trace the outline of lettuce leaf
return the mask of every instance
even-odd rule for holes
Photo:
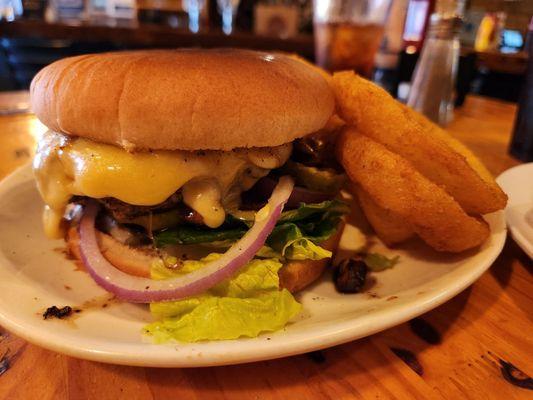
[[[257,337],[261,332],[275,331],[284,327],[289,319],[300,311],[301,307],[294,299],[289,291],[284,289],[280,291],[270,292],[252,298],[210,297],[203,300],[189,312],[175,318],[166,318],[161,321],[155,322],[145,327],[145,331],[152,336],[156,343],[162,343],[171,341],[194,342],[205,340],[229,340],[241,337]]]
[[[327,213],[330,215],[341,215],[349,213],[350,209],[348,205],[340,200],[335,199],[333,200],[329,200],[319,203],[310,204],[302,203],[296,209],[284,211],[277,223],[301,221],[313,216],[321,215]]]
[[[177,301],[151,303],[150,307],[152,314],[159,320],[144,327],[146,333],[152,336],[155,342],[160,343],[174,340],[188,342],[194,342],[204,340],[217,340],[234,339],[240,337],[254,337],[262,332],[279,330],[300,311],[301,306],[287,290],[279,290],[278,272],[282,265],[277,259],[254,259],[241,269],[237,275],[216,285],[204,294]],[[221,256],[215,253],[198,261],[186,260],[179,269],[169,269],[161,262],[154,263],[151,272],[153,279],[166,279],[202,268],[205,264]]]
[[[342,215],[349,213],[349,207],[337,199],[314,204],[302,204],[296,209],[283,212],[275,228],[267,240],[267,246],[258,253],[258,257],[269,257],[301,260],[308,259],[314,260],[331,257],[331,253],[318,245],[333,235],[336,231]],[[215,229],[208,229],[200,227],[180,226],[156,234],[155,239],[157,247],[175,244],[225,244],[217,247],[228,247],[236,240],[243,236],[251,222],[240,220],[229,216],[223,226]]]
[[[400,258],[398,255],[394,257],[390,258],[386,257],[386,256],[379,253],[368,253],[364,258],[365,263],[371,271],[376,272],[382,271],[391,268],[398,263]]]
[[[181,245],[196,244],[224,241],[228,240],[233,241],[240,239],[245,234],[248,229],[246,227],[234,228],[228,228],[224,226],[215,229],[211,229],[189,225],[179,225],[179,226],[157,233],[154,237],[156,246],[160,247],[177,244]]]
[[[331,252],[322,248],[318,244],[326,240],[333,235],[336,231],[342,215],[349,211],[346,204],[336,200],[315,204],[303,204],[297,209],[284,212],[273,231],[269,236],[267,240],[267,245],[279,253],[283,257],[287,259],[300,260],[309,259],[316,260],[331,257]]]
[[[316,260],[331,257],[332,253],[315,244],[309,237],[305,237],[303,232],[296,224],[290,223],[286,223],[275,227],[273,231],[267,240],[267,245],[282,257],[287,259],[298,260],[303,260],[307,259]]]
[[[321,247],[313,243],[312,241],[305,238],[301,238],[289,242],[285,245],[282,252],[282,256],[287,259],[292,260],[318,260],[332,257],[332,252]]]

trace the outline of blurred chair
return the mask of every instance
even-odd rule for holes
[[[4,90],[27,89],[36,73],[45,66],[55,61],[65,57],[83,54],[122,50],[121,47],[111,43],[93,42],[81,42],[66,40],[47,39],[37,38],[2,38],[0,41],[0,90]]]
[[[18,89],[18,85],[14,78],[13,74],[8,64],[7,57],[1,49],[0,52],[0,91],[5,91],[14,90]]]
[[[17,89],[27,89],[34,75],[43,67],[57,60],[70,55],[76,54],[77,52],[72,42],[67,40],[51,40],[36,38],[2,38],[0,41],[0,46],[4,54],[5,60]]]

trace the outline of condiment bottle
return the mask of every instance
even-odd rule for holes
[[[413,76],[413,80],[408,99],[408,105],[425,115],[430,119],[441,125],[446,125],[453,116],[455,78],[456,76],[460,46],[459,39],[459,31],[462,21],[462,14],[464,7],[464,0],[440,0],[436,6],[436,12],[430,16],[430,25],[422,51]]]

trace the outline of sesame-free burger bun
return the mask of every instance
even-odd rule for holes
[[[322,128],[334,111],[334,97],[325,79],[310,66],[284,55],[233,49],[201,50],[165,50],[108,53],[65,58],[42,69],[33,80],[31,86],[31,105],[38,118],[52,130],[97,141],[121,146],[127,149],[210,150],[230,150],[234,148],[275,146],[290,142]]]

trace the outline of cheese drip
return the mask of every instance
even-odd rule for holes
[[[152,206],[163,202],[179,189],[183,189],[184,202],[202,216],[206,225],[215,228],[225,220],[224,199],[227,194],[248,190],[259,178],[268,174],[269,170],[284,165],[293,147],[289,144],[272,148],[240,149],[228,152],[214,151],[155,151],[130,153],[118,147],[80,138],[73,139],[55,132],[47,132],[40,141],[34,160],[33,166],[38,188],[46,204],[43,218],[45,233],[52,238],[60,238],[64,234],[60,223],[69,200],[74,195],[96,198],[113,197],[132,205]]]

